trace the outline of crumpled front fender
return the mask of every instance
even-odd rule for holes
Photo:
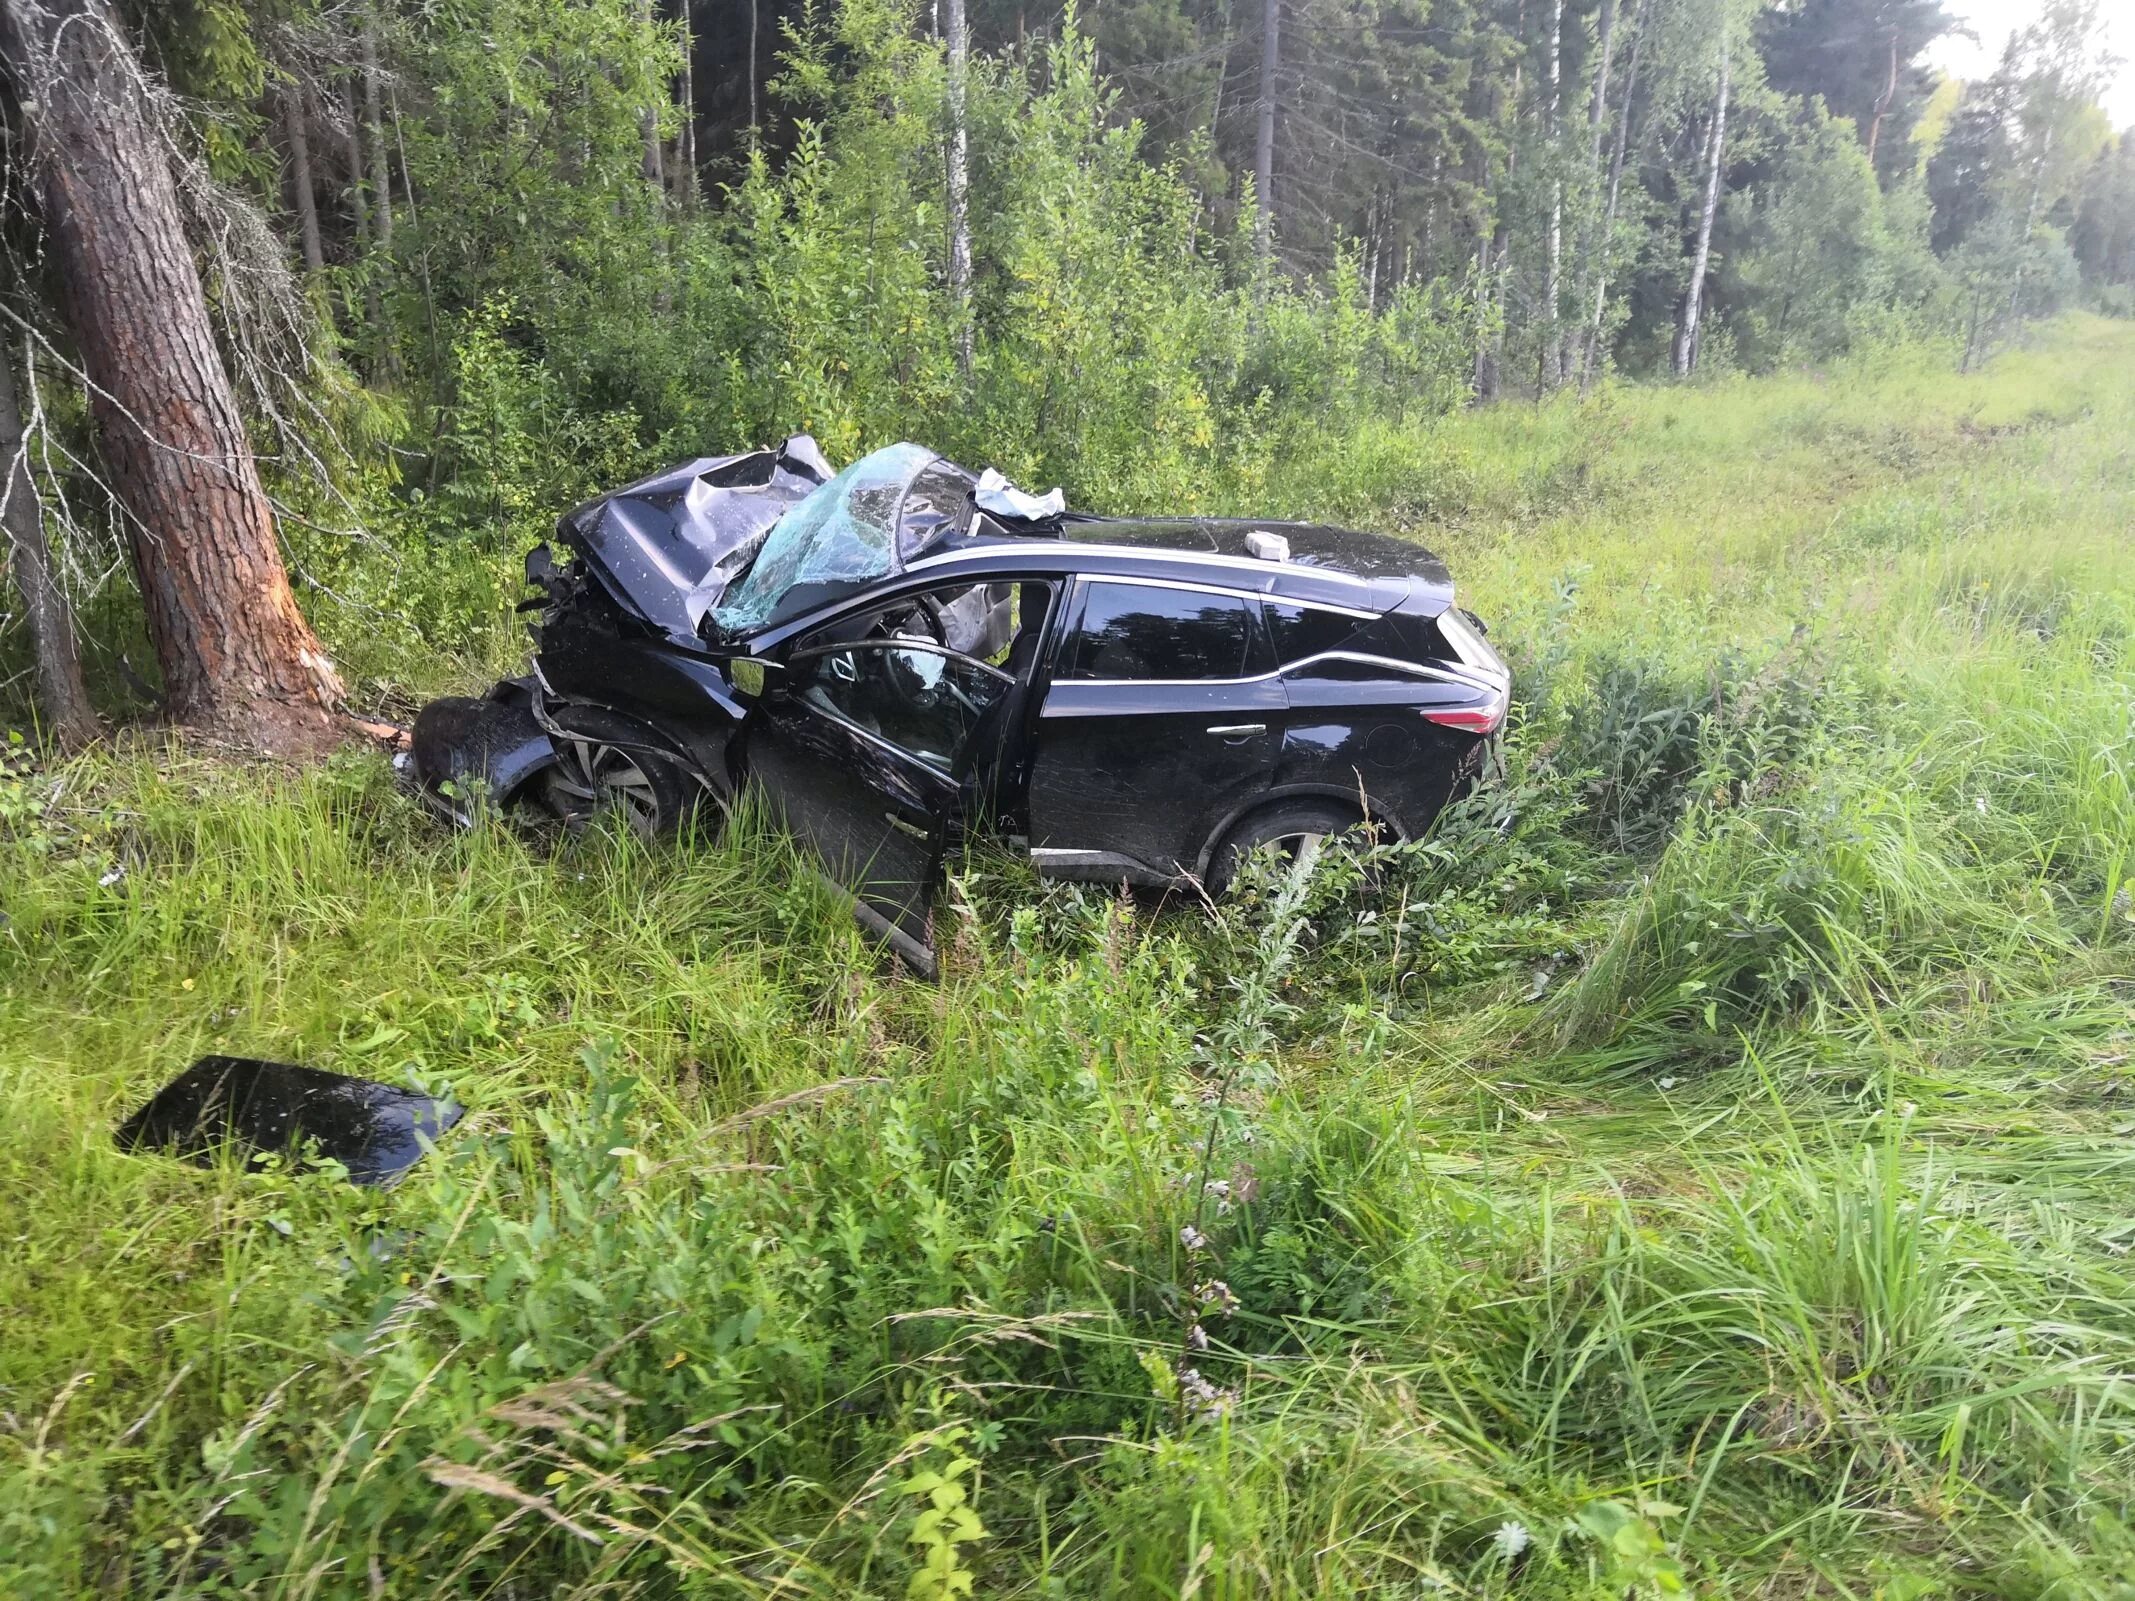
[[[474,796],[485,794],[490,804],[508,806],[531,780],[558,760],[549,736],[537,724],[530,701],[524,696],[505,698],[492,693],[491,698],[446,697],[424,705],[414,724],[409,758],[419,794],[439,815],[461,827],[472,825]]]

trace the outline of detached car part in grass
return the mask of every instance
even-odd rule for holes
[[[463,1114],[456,1104],[377,1082],[289,1063],[210,1054],[165,1085],[115,1132],[116,1143],[126,1151],[161,1151],[206,1166],[226,1148],[337,1161],[355,1184],[385,1186],[402,1177]]]
[[[1190,518],[1132,519],[1084,516],[907,442],[875,452],[835,475],[806,435],[772,450],[691,462],[574,509],[558,525],[565,561],[539,545],[525,563],[537,618],[532,669],[479,699],[449,698],[424,707],[414,729],[411,766],[424,794],[456,821],[470,821],[470,799],[571,824],[612,808],[646,834],[670,829],[695,808],[759,790],[854,900],[858,917],[923,973],[934,968],[930,905],[946,854],[983,833],[1025,850],[1041,874],[1102,881],[1223,888],[1243,854],[1266,844],[1294,854],[1363,824],[1396,841],[1418,837],[1449,798],[1481,773],[1507,712],[1510,676],[1434,555],[1398,539],[1319,526]]]

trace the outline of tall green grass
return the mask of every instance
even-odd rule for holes
[[[2135,1179],[2135,657],[2135,335],[2081,320],[1966,379],[1903,367],[1609,395],[1330,442],[1323,460],[1272,465],[1263,505],[1404,529],[1440,546],[1520,670],[1510,775],[1367,880],[1339,859],[1305,885],[1266,877],[1213,916],[1037,883],[1010,861],[974,859],[947,898],[945,982],[921,987],[882,969],[780,841],[756,824],[666,847],[435,833],[369,755],[300,774],[211,764],[145,743],[57,767],[10,755],[0,805],[0,1593],[28,1595],[896,1597],[962,1574],[985,1596],[1123,1596],[2125,1595],[2135,1579],[2135,1232],[2126,1198]],[[210,1048],[281,1056],[454,1092],[470,1116],[398,1190],[374,1195],[276,1162],[202,1170],[114,1151],[109,1129],[165,1076]],[[916,1540],[936,1492],[976,1513]]]

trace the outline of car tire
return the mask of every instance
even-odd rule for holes
[[[1228,834],[1211,857],[1206,887],[1213,898],[1226,894],[1245,860],[1259,847],[1273,845],[1282,854],[1308,871],[1312,859],[1327,839],[1364,832],[1364,825],[1355,808],[1326,800],[1303,800],[1280,803],[1245,819]]]
[[[693,812],[702,792],[677,761],[648,748],[655,743],[647,730],[632,720],[593,706],[550,706],[550,718],[564,733],[550,735],[558,760],[528,787],[528,797],[571,832],[583,831],[610,816],[617,816],[640,838],[651,839],[672,835]]]

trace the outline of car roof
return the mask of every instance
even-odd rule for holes
[[[957,536],[938,544],[907,566],[904,577],[1058,573],[1188,583],[1299,601],[1385,611],[1404,609],[1434,616],[1452,603],[1453,586],[1444,562],[1423,547],[1385,536],[1299,523],[1219,519],[1107,519],[1070,517],[1062,521],[1059,538],[983,533]],[[1245,537],[1254,532],[1279,535],[1289,546],[1288,559],[1272,560],[1249,554]]]

